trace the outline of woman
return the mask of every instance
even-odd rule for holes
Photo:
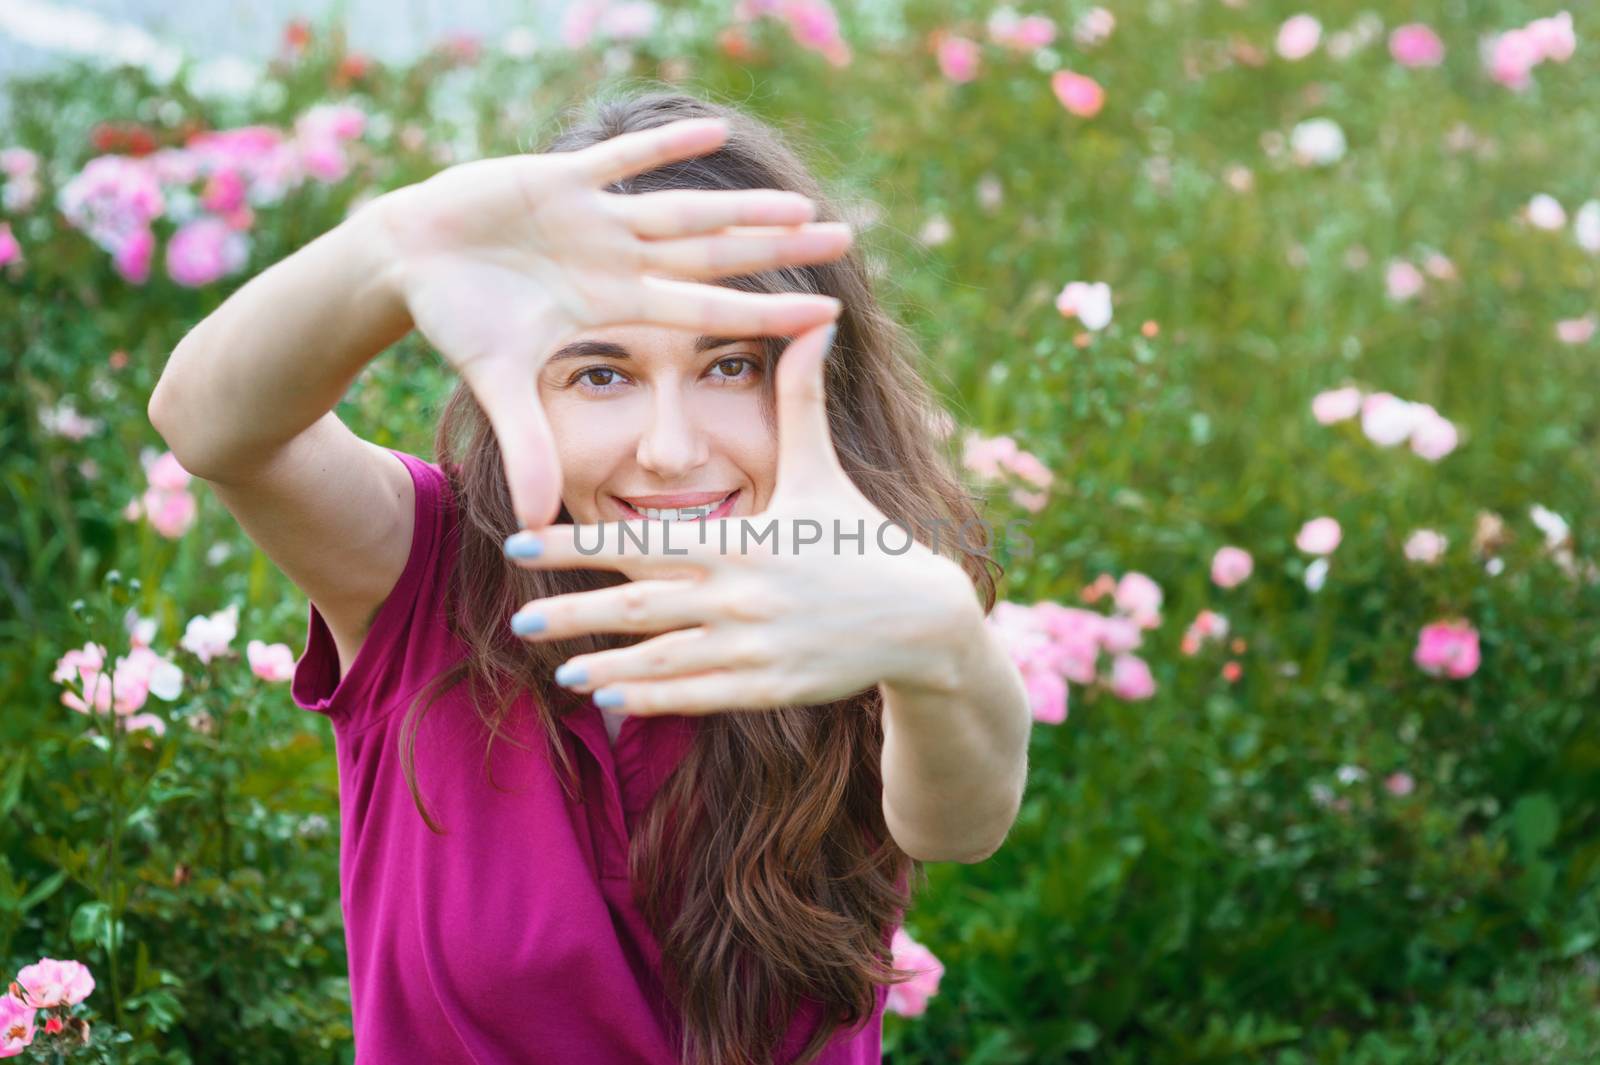
[[[310,598],[308,639],[291,687],[296,704],[332,718],[341,774],[341,875],[357,1053],[361,1062],[876,1062],[891,969],[888,949],[922,860],[980,860],[998,847],[1020,804],[1029,719],[1020,679],[983,621],[995,588],[972,508],[932,440],[932,404],[898,329],[878,308],[846,225],[831,222],[815,181],[773,130],[738,112],[674,93],[605,101],[541,153],[470,162],[384,196],[243,287],[178,345],[150,402],[150,416],[184,467],[208,481],[245,530]],[[436,431],[437,463],[358,440],[330,411],[362,366],[414,326],[461,375]],[[708,531],[771,526],[773,540],[720,550]],[[672,534],[649,551],[620,532]],[[917,540],[944,528],[942,553]]]

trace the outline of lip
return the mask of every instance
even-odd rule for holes
[[[685,494],[632,497],[641,504],[656,509],[702,506],[724,498],[723,494],[711,493],[683,493]],[[725,501],[703,518],[694,520],[710,520],[725,517],[733,508],[742,493],[742,489],[737,489],[726,495]],[[627,499],[613,496],[628,518],[648,519]],[[666,502],[677,499],[682,502]]]
[[[730,493],[719,491],[705,491],[703,492],[645,495],[630,497],[617,496],[618,499],[636,508],[640,506],[655,508],[670,508],[699,506],[721,500]]]

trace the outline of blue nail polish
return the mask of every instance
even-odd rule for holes
[[[528,611],[515,614],[511,620],[513,631],[520,635],[528,635],[543,631],[547,626],[547,622],[543,614],[535,611]]]
[[[567,662],[558,667],[554,675],[555,682],[561,686],[570,687],[584,683],[587,678],[587,669],[580,663]]]
[[[623,702],[623,693],[617,688],[608,687],[597,690],[592,697],[598,707],[605,709],[614,709],[620,707]]]
[[[505,554],[509,557],[520,559],[530,559],[539,557],[542,553],[543,547],[541,539],[534,533],[527,531],[521,531],[507,538],[504,545]]]

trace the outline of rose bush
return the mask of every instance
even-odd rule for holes
[[[70,1007],[94,1034],[80,1052],[129,1062],[349,1061],[333,748],[325,723],[292,707],[284,687],[304,639],[305,603],[147,425],[144,405],[169,351],[235,285],[337,223],[362,200],[468,157],[517,151],[599,78],[637,74],[740,100],[808,137],[880,281],[917,333],[952,413],[936,429],[990,502],[1009,575],[994,617],[1021,667],[1037,717],[1027,802],[1006,846],[982,865],[935,865],[895,951],[920,977],[893,996],[886,1044],[900,1061],[1222,1061],[1530,1060],[1494,1034],[1526,1020],[1510,1003],[1592,965],[1600,922],[1600,594],[1595,559],[1600,373],[1593,327],[1600,260],[1600,115],[1587,101],[1600,57],[1584,15],[1504,3],[1375,11],[1352,5],[1121,4],[1078,11],[961,2],[858,13],[820,1],[571,5],[556,37],[449,38],[411,64],[378,63],[321,26],[291,24],[272,60],[235,88],[194,61],[176,72],[81,66],[14,81],[0,139],[0,344],[15,371],[0,397],[7,521],[0,524],[0,678],[0,952],[11,972],[69,956],[93,973],[93,991]],[[367,439],[425,453],[450,373],[414,336],[367,369],[337,412]],[[64,1036],[67,1020],[0,996],[0,1054]],[[56,969],[28,994],[77,994],[81,976]]]

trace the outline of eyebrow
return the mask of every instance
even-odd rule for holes
[[[632,357],[628,349],[618,344],[606,341],[584,340],[565,345],[552,354],[546,362],[547,365],[558,361],[585,358],[605,357],[627,360]],[[746,341],[753,341],[757,338],[732,338],[702,335],[696,338],[694,353],[698,354],[721,347]]]

